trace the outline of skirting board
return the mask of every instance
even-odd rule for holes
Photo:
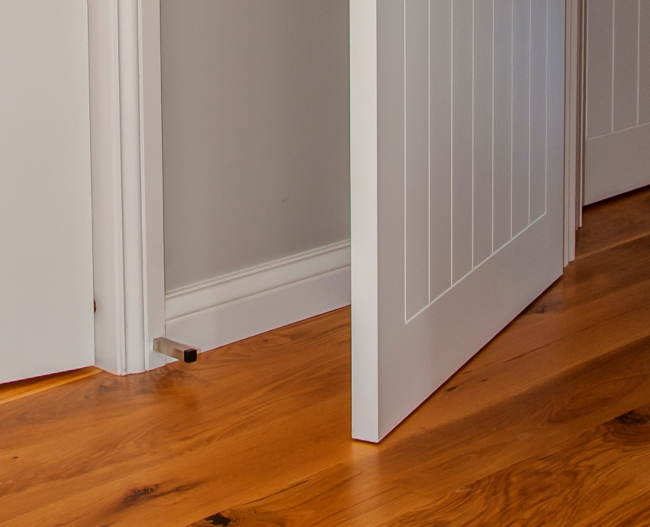
[[[333,310],[350,304],[350,242],[349,240],[327,246],[166,293],[166,337],[198,347],[205,351]]]

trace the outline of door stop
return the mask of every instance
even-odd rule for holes
[[[154,351],[186,363],[191,363],[196,362],[198,358],[198,354],[201,350],[198,348],[185,345],[163,337],[154,339]]]

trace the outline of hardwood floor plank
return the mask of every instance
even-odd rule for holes
[[[522,500],[530,488],[519,471],[502,480],[515,467],[530,467],[530,475],[547,456],[560,455],[572,440],[599,448],[600,443],[583,441],[601,425],[650,401],[650,229],[643,235],[642,220],[628,222],[629,231],[610,229],[557,282],[379,446],[350,440],[350,309],[343,309],[206,353],[193,365],[174,364],[142,375],[117,378],[102,372],[0,405],[0,526],[91,527],[144,525],[178,527],[228,522],[232,525],[400,525],[436,525],[440,507],[453,517],[453,504],[468,498],[466,489],[480,481],[517,482]],[[619,512],[605,504],[589,518],[622,526],[646,522],[644,494],[618,493]],[[487,504],[505,499],[480,491],[460,521],[477,521]],[[549,459],[539,482],[544,493],[556,474],[559,485],[571,481]],[[640,457],[637,447],[628,442],[611,464],[625,466],[626,449]],[[595,217],[613,222],[621,210],[602,207]],[[568,500],[573,487],[555,485],[554,490]],[[510,508],[517,514],[534,514],[521,503]],[[544,513],[563,503],[559,496]],[[596,472],[595,493],[602,482]]]
[[[638,190],[597,203],[584,208],[583,213],[583,227],[577,231],[576,257],[579,259],[647,235],[650,231],[650,187],[644,187]]]
[[[417,494],[422,502],[432,502],[481,477],[486,477],[547,450],[554,445],[562,443],[650,399],[650,335],[640,340],[581,366],[543,386],[472,415],[438,428],[425,429],[421,418],[417,424],[409,423],[410,429],[417,431],[404,438],[388,437],[387,447],[381,446],[335,471],[318,475],[281,493],[262,500],[221,511],[224,517],[234,520],[237,525],[273,525],[359,525],[367,515],[366,505],[372,502],[386,522],[390,518],[397,521],[400,508],[418,505]],[[385,493],[390,493],[395,502],[385,508],[383,497]],[[356,503],[340,497],[358,495]],[[396,487],[403,488],[404,494],[397,495]],[[354,493],[351,484],[364,491]],[[611,370],[617,371],[616,378],[611,378]],[[502,525],[497,522],[483,525]]]
[[[156,492],[148,500],[130,501],[127,508],[120,505],[135,489],[156,488],[160,492],[197,485],[212,502],[221,493],[226,500],[256,492],[262,495],[269,486],[280,487],[306,470],[319,470],[328,465],[327,453],[333,444],[343,447],[350,446],[349,411],[349,360],[349,314],[347,310],[322,317],[318,322],[319,331],[313,332],[313,321],[235,345],[201,359],[200,368],[175,367],[157,372],[147,380],[144,376],[121,378],[103,376],[102,383],[89,393],[86,387],[59,393],[59,406],[43,416],[38,397],[27,399],[22,407],[6,408],[0,433],[0,460],[11,455],[19,456],[23,464],[0,466],[8,476],[0,488],[0,522],[18,515],[15,525],[37,523],[59,509],[61,502],[77,499],[84,504],[75,510],[88,510],[79,525],[102,521],[115,521],[147,506],[154,496],[158,502],[172,502],[177,496],[173,493],[161,498]],[[300,472],[293,472],[277,460],[292,456]],[[26,433],[43,441],[46,445],[23,441]],[[42,434],[52,427],[58,431],[57,437]],[[223,492],[222,485],[240,477]],[[259,478],[260,470],[269,475],[269,479]],[[37,502],[41,511],[33,511]]]
[[[38,393],[76,381],[99,373],[103,370],[93,367],[89,367],[81,369],[25,380],[4,384],[0,384],[0,405],[31,395]]]
[[[101,480],[108,477],[120,479],[124,472],[124,464],[132,469],[144,466],[142,476],[132,488],[145,488],[153,483],[160,485],[160,481],[166,481],[164,476],[148,469],[148,465],[159,463],[163,466],[177,465],[189,468],[194,466],[193,458],[202,453],[198,464],[204,464],[206,459],[213,459],[219,463],[223,462],[234,471],[242,471],[221,458],[233,455],[226,444],[218,442],[225,436],[216,428],[207,432],[202,429],[209,425],[212,421],[204,421],[197,430],[188,429],[189,438],[179,438],[168,452],[161,452],[159,456],[148,452],[156,443],[152,439],[140,438],[143,433],[139,427],[150,428],[152,435],[160,432],[160,425],[150,418],[142,422],[140,416],[136,419],[138,426],[132,429],[122,416],[118,416],[118,422],[113,423],[114,416],[107,415],[108,421],[97,423],[96,428],[100,433],[88,447],[95,449],[108,439],[103,435],[109,429],[118,428],[127,437],[135,437],[142,441],[141,450],[135,449],[135,445],[116,443],[108,443],[106,452],[88,451],[89,458],[84,464],[85,472],[76,478],[67,482],[68,492],[76,492],[72,485],[74,479],[78,481],[77,492],[85,490],[85,480],[95,470],[104,469],[106,464],[116,464],[111,471],[100,471],[96,477]],[[336,398],[321,405],[322,409],[315,415],[305,415],[303,423],[310,426],[306,434],[297,432],[295,424],[290,422],[279,428],[292,432],[286,436],[280,436],[279,440],[291,443],[301,436],[308,442],[312,432],[321,442],[332,441],[328,446],[330,450],[338,444],[342,449],[348,442],[349,433],[348,422],[348,399]],[[445,421],[445,416],[449,420],[471,414],[478,407],[471,394],[481,399],[482,392],[475,392],[471,386],[465,386],[466,393],[461,389],[441,394],[439,404],[429,404],[430,411],[425,413],[425,407],[413,417],[417,427],[430,426],[438,426]],[[37,444],[32,446],[33,453],[26,452],[24,458],[34,460],[34,471],[38,471],[41,478],[51,472],[51,483],[55,483],[60,477],[64,479],[70,477],[61,468],[68,466],[75,467],[75,461],[79,454],[89,449],[77,444],[67,451],[65,447],[76,434],[76,430],[71,429],[68,437],[63,436],[56,448],[63,457],[56,460],[48,460],[47,455],[38,456],[40,449]],[[261,397],[255,397],[251,400],[244,398],[240,401],[242,407],[250,408],[250,415],[246,415],[244,423],[239,423],[236,416],[227,413],[221,421],[226,420],[232,428],[250,432],[253,439],[260,434],[254,422],[256,405],[254,401]],[[157,383],[163,389],[157,396],[164,395],[166,390],[170,396],[180,395],[184,389],[191,389],[195,382],[184,375],[174,375],[166,379],[160,378]],[[338,386],[337,390],[344,394],[348,381],[347,375],[348,363],[344,352],[340,375],[341,382],[330,382],[336,379],[329,378],[328,386]],[[183,408],[182,398],[167,408],[159,408],[179,420],[188,418]],[[107,383],[101,386],[99,392],[112,393],[119,389],[115,384],[125,380],[107,376]],[[125,379],[136,386],[120,386],[125,392],[125,397],[137,395],[138,390],[134,389],[139,383],[139,377],[130,377]],[[621,321],[612,321],[612,327],[603,328],[604,335],[620,326],[623,334],[628,335],[630,326],[621,325]],[[320,421],[322,417],[327,417],[326,426],[335,432],[336,441],[320,426],[313,423],[315,417]],[[37,430],[15,427],[15,442],[18,444],[23,433],[38,435]],[[638,317],[640,329],[647,329],[646,323],[650,316],[650,310],[645,310]],[[477,385],[485,387],[485,394],[501,391],[487,382]],[[41,418],[35,416],[33,423],[25,422],[24,427],[41,426]],[[205,467],[197,467],[196,470],[209,480],[211,469],[206,472]],[[525,364],[525,361],[534,358],[536,354],[530,354],[519,360],[524,361],[524,366],[534,367],[534,363]],[[245,440],[248,434],[244,436],[237,436],[232,448],[234,453],[237,449],[239,440]],[[277,428],[280,423],[271,424],[268,434],[278,435]],[[299,395],[300,391],[287,386],[287,391],[294,396]],[[512,368],[513,378],[522,377],[516,373],[521,371],[518,366]],[[574,345],[580,350],[580,342],[573,341],[565,347],[569,349]],[[127,495],[131,489],[127,483],[120,495]],[[247,461],[245,457],[237,456],[237,462],[245,465]],[[81,402],[85,401],[85,390],[80,390],[79,395]],[[206,442],[211,445],[202,452],[198,451]],[[593,340],[593,345],[601,340],[601,336],[597,334]],[[47,502],[47,497],[39,496],[38,503]],[[66,420],[68,411],[62,411],[60,418]],[[175,483],[164,484],[163,488],[174,488]],[[33,482],[27,479],[26,485],[29,489],[33,486]],[[124,452],[127,463],[116,453]],[[210,412],[214,411],[218,413],[218,408],[205,408]],[[305,459],[298,457],[294,460],[298,464]],[[320,455],[325,457],[327,450],[321,450]],[[175,456],[180,458],[174,461],[167,459]],[[136,461],[139,457],[144,457],[142,463]],[[161,472],[172,472],[176,469],[167,469]],[[20,467],[20,472],[25,475],[24,467]],[[3,502],[0,502],[0,510],[4,509]],[[584,337],[588,337],[592,334],[587,331]],[[312,378],[307,375],[304,380],[308,381]],[[269,476],[274,476],[273,472],[268,472]],[[185,481],[186,486],[193,483]],[[277,453],[283,453],[281,447]],[[290,484],[294,480],[290,480],[285,483]],[[198,437],[191,437],[195,432]],[[156,396],[145,392],[145,395]],[[303,418],[302,413],[296,416]],[[196,441],[200,446],[194,446]],[[313,467],[307,465],[307,470]],[[254,489],[248,488],[249,493]],[[419,417],[422,412],[424,418]],[[97,503],[90,499],[90,503]],[[213,513],[214,509],[207,511]],[[130,456],[136,457],[135,461]]]
[[[620,526],[638,527],[647,524],[650,514],[647,500],[650,486],[650,406],[643,406],[579,436],[547,450],[541,455],[535,456],[457,489],[429,506],[412,511],[398,518],[396,522],[379,524],[420,527],[449,525],[464,527],[492,525],[538,527],[551,525],[555,527]]]
[[[388,518],[396,517],[430,502],[399,487],[383,485],[380,478],[371,479],[349,466],[338,465],[331,469],[315,474],[283,491],[250,503],[243,507],[224,511],[213,516],[224,519],[239,527],[258,526],[297,526],[362,525],[379,525]],[[201,527],[208,519],[194,523],[189,527]]]
[[[650,527],[650,490],[630,500],[620,499],[618,504],[610,509],[606,510],[602,510],[599,508],[594,508],[595,512],[590,517],[588,521],[593,523],[580,522],[576,527],[590,527],[594,525],[609,527]]]

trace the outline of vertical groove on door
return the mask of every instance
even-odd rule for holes
[[[428,304],[432,299],[431,293],[432,285],[431,281],[432,279],[431,267],[432,263],[431,238],[431,180],[431,83],[431,0],[427,0],[427,85],[428,89],[427,98],[427,114],[428,126],[427,145],[428,181],[428,190],[427,194],[428,208],[427,239],[428,259],[428,285],[427,290]]]
[[[639,89],[639,125],[650,123],[650,2],[639,0],[640,4],[639,9]]]
[[[611,132],[612,92],[613,78],[612,74],[613,50],[613,8],[606,2],[598,2],[590,1],[588,5],[587,63],[588,79],[598,78],[599,82],[587,82],[587,138],[595,137]]]
[[[637,107],[636,118],[636,125],[638,126],[640,123],[640,95],[641,77],[640,79],[641,71],[641,0],[637,0],[637,69],[636,74],[637,79],[636,94],[637,97],[636,102]]]
[[[472,0],[456,0],[453,5],[454,12],[453,59],[453,178],[453,282],[456,282],[472,270],[472,96],[472,46],[473,32]]]
[[[495,74],[494,81],[495,85],[494,92],[494,251],[498,250],[511,239],[511,211],[512,125],[512,19],[513,0],[495,0],[495,28],[494,32],[495,40],[494,62]]]
[[[546,204],[546,90],[547,64],[546,52],[547,40],[547,0],[536,0],[532,2],[531,19],[531,79],[530,142],[532,146],[530,150],[530,185],[529,200],[530,206],[529,223],[538,219],[545,212]]]
[[[529,165],[530,106],[530,0],[515,0],[514,18],[515,22],[514,43],[514,101],[513,117],[514,121],[513,169],[513,203],[512,208],[513,236],[516,235],[528,226],[528,192],[530,163]]]
[[[616,0],[614,18],[614,43],[613,66],[614,85],[613,92],[613,131],[623,130],[637,125],[638,76],[638,53],[639,49],[638,36],[638,0]]]
[[[428,305],[430,292],[429,281],[429,162],[429,21],[428,0],[405,0],[405,96],[404,100],[405,128],[405,217],[406,315],[407,319]]]
[[[451,267],[452,263],[451,246],[452,241],[451,204],[452,143],[451,139],[452,103],[451,75],[452,53],[452,2],[445,0],[430,0],[430,72],[437,72],[430,75],[430,168],[431,178],[430,209],[431,213],[430,222],[430,259],[431,265],[430,288],[430,300],[435,299],[452,285]]]
[[[474,77],[474,124],[473,128],[474,146],[474,164],[473,168],[474,178],[474,266],[478,265],[492,254],[492,175],[493,105],[493,52],[492,48],[493,36],[493,2],[489,0],[475,0]]]
[[[614,132],[615,110],[615,82],[616,78],[615,71],[616,43],[616,0],[612,0],[612,25],[611,60],[611,100],[610,115],[611,119],[609,132]]]

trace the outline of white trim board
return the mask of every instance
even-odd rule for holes
[[[166,337],[208,350],[333,310],[350,304],[350,241],[348,240],[226,275],[212,280],[168,292],[166,296]]]
[[[94,286],[97,311],[95,318],[95,364],[117,375],[143,372],[165,364],[168,358],[153,351],[153,340],[165,334],[162,138],[160,51],[160,0],[99,0],[88,3],[91,153],[92,169]]]
[[[585,35],[587,5],[585,0],[566,0],[565,83],[565,201],[564,228],[564,262],[565,266],[575,259],[576,232],[582,223],[583,191],[585,138],[585,108],[586,40]]]

